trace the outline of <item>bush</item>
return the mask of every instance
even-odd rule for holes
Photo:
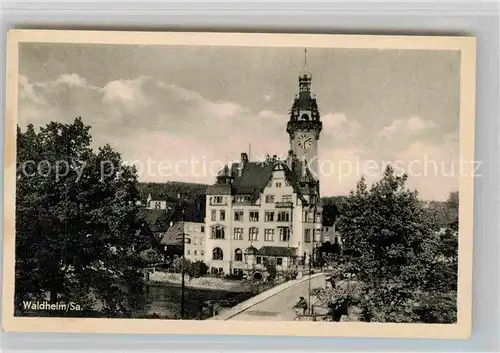
[[[190,262],[187,269],[187,273],[188,273],[190,277],[196,278],[201,277],[207,275],[208,271],[208,266],[202,261],[198,261],[194,262]]]
[[[276,261],[274,258],[264,258],[264,266],[266,269],[268,273],[268,278],[267,276],[268,281],[272,281],[276,278],[277,274]]]
[[[171,267],[172,271],[176,273],[181,273],[183,268],[184,268],[185,273],[188,273],[188,271],[192,263],[190,260],[185,259],[182,257],[176,257],[172,262]]]
[[[232,280],[239,280],[243,279],[243,273],[234,273],[232,274],[228,274],[224,276],[225,279]]]

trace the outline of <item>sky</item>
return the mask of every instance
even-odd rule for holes
[[[260,160],[265,154],[286,156],[289,146],[286,128],[288,113],[298,89],[297,77],[304,65],[304,48],[268,48],[246,47],[119,45],[36,43],[21,43],[19,54],[19,106],[18,123],[23,130],[30,123],[40,127],[51,121],[70,122],[81,116],[85,124],[90,125],[95,148],[108,143],[120,153],[125,163],[137,165],[140,181],[164,182],[174,180],[212,184],[222,164],[239,159],[242,152],[250,152],[250,160]],[[445,200],[451,191],[458,190],[459,152],[460,53],[453,51],[307,48],[307,66],[312,76],[312,90],[317,100],[323,124],[319,142],[319,165],[322,196],[344,195],[354,188],[362,174],[370,184],[379,179],[384,166],[389,162],[409,175],[408,186],[417,190],[424,200]]]

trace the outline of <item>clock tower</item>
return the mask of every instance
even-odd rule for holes
[[[290,149],[300,162],[305,162],[309,167],[315,179],[319,180],[318,167],[318,142],[322,128],[322,123],[320,120],[320,115],[316,100],[311,94],[311,86],[312,76],[307,68],[307,48],[305,54],[304,68],[300,73],[298,79],[299,87],[299,91],[294,100],[290,113],[289,121],[286,130],[289,135]]]

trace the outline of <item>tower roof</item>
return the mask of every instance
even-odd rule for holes
[[[309,79],[309,82],[312,78],[312,76],[308,69],[307,64],[307,48],[305,48],[304,51],[304,65],[302,70],[300,71],[299,76],[299,80],[302,79]]]

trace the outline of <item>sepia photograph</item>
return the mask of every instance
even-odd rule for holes
[[[481,176],[481,163],[474,160],[475,39],[471,37],[430,37],[216,33],[162,33],[13,30],[8,37],[4,258],[4,330],[22,331],[149,333],[259,334],[322,336],[438,337],[467,338],[471,330],[473,179]]]

